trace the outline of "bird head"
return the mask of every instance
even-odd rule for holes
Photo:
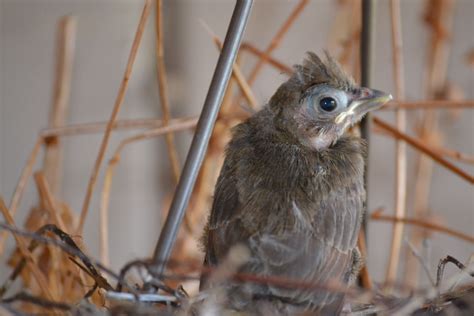
[[[357,86],[352,78],[345,73],[339,65],[330,55],[326,53],[326,61],[321,60],[315,53],[309,53],[302,65],[296,65],[294,73],[289,80],[281,85],[269,102],[270,109],[276,113],[276,126],[289,133],[302,144],[315,150],[321,150],[332,145],[346,132],[348,128],[357,123],[370,111],[378,108],[392,99],[391,95],[377,90]]]

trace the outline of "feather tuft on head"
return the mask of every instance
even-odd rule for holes
[[[347,91],[354,89],[355,83],[353,79],[347,74],[333,57],[329,53],[325,51],[325,55],[326,59],[323,61],[314,52],[308,52],[306,58],[301,65],[294,65],[295,73],[291,79],[297,84],[302,86],[303,90],[304,90],[314,85],[321,84],[327,84],[335,88]]]

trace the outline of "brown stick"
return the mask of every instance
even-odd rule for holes
[[[123,149],[129,144],[134,142],[156,137],[161,135],[179,131],[195,127],[197,123],[198,118],[193,118],[172,125],[168,125],[152,130],[141,133],[125,139],[121,141],[112,157],[107,165],[104,182],[102,190],[99,214],[100,223],[99,227],[100,243],[100,251],[101,259],[107,267],[109,263],[108,240],[109,233],[108,228],[109,210],[110,192],[114,171],[120,159],[120,155]]]
[[[451,236],[467,241],[467,242],[474,243],[474,237],[444,226],[434,223],[413,218],[401,218],[394,216],[380,214],[380,212],[374,212],[370,215],[372,220],[396,222],[401,222],[412,225],[444,233]]]
[[[49,290],[47,281],[45,277],[38,267],[35,263],[31,253],[28,249],[27,244],[22,238],[14,234],[13,236],[17,244],[17,246],[22,256],[26,258],[26,262],[41,290],[45,297],[49,299],[54,300],[55,298]],[[6,222],[11,226],[16,228],[15,222],[11,213],[8,209],[2,197],[0,195],[0,210]]]
[[[99,212],[99,224],[100,246],[100,256],[101,260],[106,267],[110,267],[109,244],[109,232],[108,228],[109,218],[109,209],[110,193],[112,181],[113,174],[115,165],[118,163],[118,159],[111,159],[106,169],[101,197],[101,200]]]
[[[444,156],[463,162],[467,163],[474,164],[474,156],[459,152],[451,149],[439,147],[435,147],[431,146],[432,149],[437,152]]]
[[[238,64],[234,63],[233,66],[232,76],[236,79],[240,87],[241,91],[247,100],[249,105],[252,109],[256,109],[258,105],[258,102],[252,91],[249,84],[242,73]],[[218,37],[211,29],[207,24],[203,22],[203,25],[208,32],[215,44],[218,50],[221,51],[223,46],[222,43]]]
[[[441,156],[447,157],[461,162],[472,164],[474,164],[474,156],[469,154],[464,153],[454,150],[447,148],[440,147],[434,144],[428,143],[430,142],[425,142],[425,144],[429,147],[435,152]],[[373,131],[378,134],[390,137],[394,136],[389,132],[377,126],[374,126]]]
[[[399,139],[403,140],[412,146],[425,154],[446,168],[472,184],[474,183],[474,177],[468,174],[461,169],[456,166],[442,157],[442,156],[419,140],[399,131],[394,127],[385,122],[377,117],[372,117],[375,124],[389,132],[394,136]]]
[[[34,177],[36,182],[41,199],[44,203],[44,208],[48,211],[51,221],[62,230],[66,232],[68,231],[60,215],[59,209],[55,200],[52,194],[50,187],[44,174],[40,171],[35,173]]]
[[[390,0],[390,7],[392,39],[393,61],[394,78],[396,90],[396,100],[403,100],[405,96],[403,57],[403,46],[401,28],[400,0]],[[407,173],[407,160],[406,143],[396,139],[396,177],[395,206],[395,216],[399,218],[405,217],[406,209],[406,199],[407,183],[406,179]],[[396,281],[402,243],[403,231],[403,222],[395,222],[393,230],[389,260],[386,272],[386,283],[392,283]],[[406,114],[404,109],[396,109],[396,127],[400,132],[405,133],[406,129]]]
[[[285,34],[286,34],[297,18],[301,13],[309,1],[307,0],[300,0],[286,20],[280,28],[272,39],[270,43],[265,50],[265,54],[259,59],[257,63],[254,67],[249,77],[248,82],[251,86],[253,84],[266,60],[266,56],[269,56],[279,45]]]
[[[163,121],[164,126],[168,125],[170,120],[170,109],[168,91],[167,73],[164,58],[164,42],[162,16],[162,0],[156,0],[156,13],[155,17],[156,39],[156,54],[157,66],[158,84],[161,109],[162,109]],[[174,135],[171,133],[167,133],[166,138],[167,148],[175,182],[178,183],[180,175],[180,168],[177,150],[174,141]]]
[[[447,80],[447,73],[449,54],[451,42],[448,38],[452,25],[452,19],[454,11],[454,0],[427,1],[424,14],[425,21],[428,27],[429,39],[426,52],[427,58],[424,79],[424,87],[426,92],[426,96],[430,98],[438,98],[446,86]],[[413,207],[414,211],[414,216],[418,218],[423,218],[427,216],[429,212],[428,203],[431,186],[433,170],[433,161],[424,155],[417,156],[417,168],[415,178],[414,194],[415,198]],[[430,142],[440,146],[439,112],[426,109],[416,129],[418,132],[419,138],[423,143]],[[413,288],[417,287],[419,279],[419,267],[418,260],[409,251],[406,256],[404,283]],[[420,231],[414,231],[410,237],[410,242],[415,248],[419,249],[425,236],[424,232]]]
[[[16,187],[11,200],[10,207],[11,216],[14,217],[17,211],[24,192],[26,187],[27,182],[32,173],[33,168],[35,164],[37,157],[43,143],[43,138],[38,138],[36,142],[24,168],[23,169]],[[3,254],[6,240],[7,240],[8,236],[7,232],[4,231],[0,233],[0,256]]]
[[[40,137],[46,138],[56,136],[60,137],[67,136],[71,136],[85,134],[91,134],[103,132],[107,127],[108,122],[97,122],[74,124],[57,128],[51,128],[45,129],[40,132]],[[145,129],[163,127],[163,119],[143,118],[141,119],[135,119],[117,120],[112,127],[113,130],[120,130],[137,129],[141,128]],[[187,119],[188,118],[178,118],[169,120],[169,124],[175,124]]]
[[[292,68],[291,67],[286,65],[280,61],[262,51],[257,48],[252,44],[247,42],[243,42],[241,46],[242,51],[247,51],[252,54],[259,57],[260,59],[282,72],[286,74],[290,75],[294,72]]]
[[[149,15],[151,6],[151,0],[145,0],[145,3],[132,46],[126,68],[118,94],[105,132],[103,138],[95,164],[89,181],[80,216],[79,224],[77,228],[77,234],[81,234],[83,230],[84,224],[86,219],[91,198],[97,179],[100,167],[106,151],[113,126],[116,120],[124,99],[135,60],[144,30],[146,21]]]
[[[474,108],[474,100],[464,100],[460,101],[452,100],[431,100],[409,101],[400,101],[396,100],[390,102],[381,108],[380,111],[391,110],[389,111],[400,109],[410,110],[429,109],[441,109],[448,108],[446,109],[457,108]]]
[[[60,19],[58,26],[58,30],[56,68],[56,75],[54,87],[54,96],[49,121],[49,127],[56,127],[63,126],[66,118],[69,100],[71,84],[71,79],[74,56],[76,25],[76,21],[74,17],[70,16],[66,16]],[[51,187],[52,192],[56,194],[61,186],[62,164],[62,147],[59,139],[56,137],[49,139],[46,143],[45,154],[43,168],[45,176]]]
[[[365,263],[360,272],[360,278],[362,287],[369,290],[373,288],[373,284],[372,280],[368,271],[368,267]],[[367,258],[367,250],[365,237],[366,233],[361,230],[359,233],[358,244],[359,251],[360,251],[363,258]]]
[[[142,133],[132,136],[121,141],[116,150],[113,157],[117,157],[117,153],[119,153],[124,147],[133,142],[148,139],[153,138],[157,136],[160,136],[166,133],[174,132],[192,128],[196,126],[198,118],[192,118],[173,125],[164,126],[153,130],[146,131]]]

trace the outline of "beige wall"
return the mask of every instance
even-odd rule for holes
[[[48,112],[51,103],[54,66],[55,27],[59,17],[71,13],[79,18],[69,120],[73,123],[105,120],[109,116],[121,79],[142,6],[142,1],[0,0],[0,192],[7,199],[11,196],[20,172],[33,145],[38,131],[47,124]],[[130,259],[149,255],[158,236],[160,224],[158,216],[165,194],[170,192],[170,172],[164,141],[160,139],[132,145],[123,155],[114,180],[111,198],[111,252],[113,267],[117,268]],[[218,55],[208,35],[198,20],[203,20],[223,38],[234,1],[214,0],[165,1],[166,55],[170,78],[170,87],[173,116],[199,114]],[[325,46],[334,15],[334,1],[313,0],[274,55],[288,64],[298,63],[309,49],[320,53]],[[451,227],[474,235],[474,201],[472,187],[436,164],[429,207]],[[153,24],[149,23],[141,46],[120,118],[160,117],[155,69]],[[423,67],[426,54],[427,32],[421,21],[423,1],[403,0],[402,6],[407,92],[407,98],[415,100],[423,97],[422,89]],[[101,137],[101,135],[65,138],[65,167],[63,197],[76,211],[80,210],[87,183]],[[470,0],[457,0],[448,77],[464,90],[466,98],[474,99],[474,72],[465,65],[463,57],[474,44],[474,2]],[[393,208],[394,160],[394,143],[387,138],[375,135],[371,146],[370,207],[386,206],[389,213]],[[244,38],[263,48],[294,5],[295,1],[257,0]],[[377,29],[375,88],[393,91],[388,6],[388,1],[379,1]],[[470,153],[474,152],[474,118],[472,110],[467,110],[454,124],[443,111],[441,124],[448,147]],[[371,223],[369,234],[369,268],[377,281],[383,278],[390,238],[391,227],[387,224]],[[436,235],[429,243],[429,264],[433,271],[439,258],[448,253],[464,261],[474,249],[471,245],[446,236]],[[286,77],[267,68],[256,82],[254,92],[263,104]],[[92,254],[98,255],[98,193],[92,199],[85,241]],[[19,223],[37,199],[34,187],[30,182],[18,216]],[[191,135],[186,133],[178,137],[181,159],[183,162]],[[409,201],[413,200],[414,164],[409,165]],[[119,140],[130,133],[121,132],[113,135],[110,148],[114,148]],[[246,71],[254,61],[245,57]],[[473,173],[474,167],[463,164],[463,168]],[[383,113],[382,117],[393,120],[392,114]],[[97,187],[102,185],[102,173]],[[410,111],[409,120],[414,118]]]

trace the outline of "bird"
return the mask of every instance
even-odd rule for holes
[[[225,152],[225,159],[216,184],[211,210],[202,238],[205,253],[204,266],[211,268],[220,265],[234,245],[245,245],[249,252],[249,260],[239,268],[238,272],[267,277],[271,276],[321,285],[333,281],[348,287],[357,276],[363,260],[357,247],[357,241],[362,221],[366,196],[364,185],[364,166],[367,153],[365,141],[349,132],[350,127],[357,123],[369,112],[380,107],[391,99],[391,95],[381,91],[358,86],[327,51],[323,59],[309,51],[302,63],[294,66],[294,72],[286,82],[282,83],[265,106],[245,121],[235,126]],[[250,314],[297,315],[304,313],[327,315],[339,314],[344,304],[344,294],[309,288],[293,288],[267,284],[228,282],[228,303],[233,310],[245,311]],[[204,291],[214,286],[204,274],[199,287]]]

